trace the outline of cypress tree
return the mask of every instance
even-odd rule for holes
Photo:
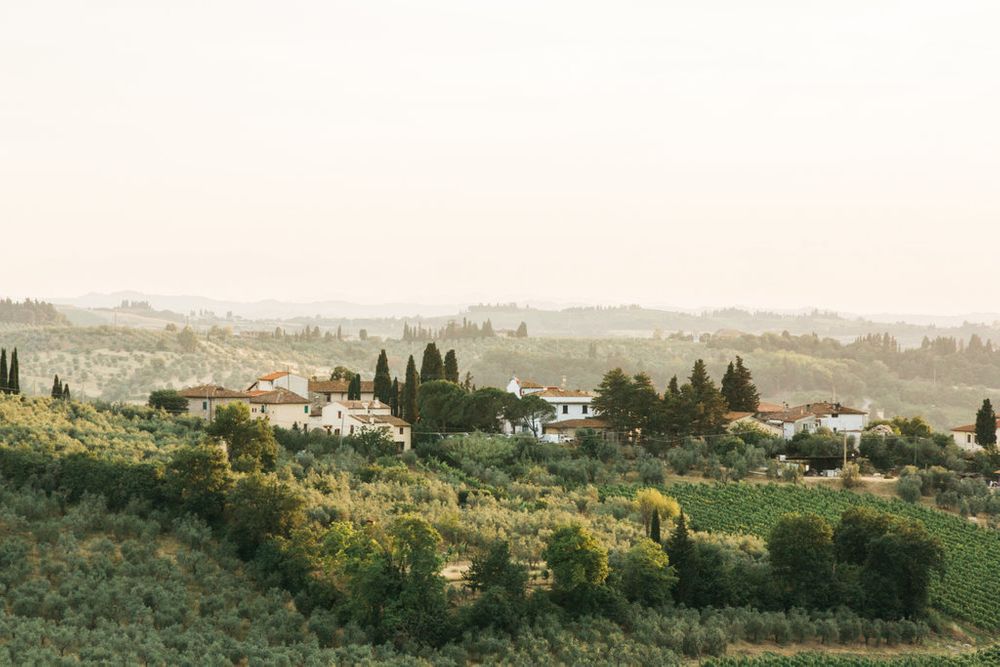
[[[63,386],[59,379],[58,374],[55,374],[53,384],[51,389],[50,396],[57,399],[62,398],[63,390]]]
[[[456,352],[454,349],[450,349],[446,354],[444,360],[444,380],[458,384],[460,378]]]
[[[670,563],[676,569],[678,580],[673,591],[675,601],[691,606],[694,600],[699,583],[697,555],[686,525],[685,513],[681,512],[674,532],[667,542],[666,549]]]
[[[0,393],[8,393],[8,375],[7,356],[5,348],[0,348]]]
[[[992,449],[996,446],[997,440],[996,432],[997,428],[997,417],[990,400],[988,398],[983,401],[982,405],[977,413],[975,426],[977,443],[984,448]]]
[[[649,538],[658,544],[661,544],[661,537],[660,522],[658,510],[654,508],[650,523]]]
[[[355,374],[350,381],[348,389],[348,400],[361,400],[361,381],[360,374]]]
[[[481,331],[481,335],[484,337],[494,337],[495,333],[490,319],[487,319],[483,325]]]
[[[391,404],[392,381],[390,374],[389,366],[385,349],[382,349],[378,358],[376,365],[374,380],[374,392],[375,398],[387,405]]]
[[[670,395],[675,396],[680,395],[680,390],[677,376],[675,374],[669,381],[667,390]]]
[[[442,357],[435,343],[429,342],[425,348],[423,355],[420,373],[420,379],[421,383],[444,379],[444,367]]]
[[[398,417],[400,416],[399,393],[399,384],[398,377],[393,379],[390,396],[389,404],[391,411],[391,415]]]
[[[69,384],[67,383],[63,385],[62,399],[67,401],[71,399]]]
[[[739,399],[738,397],[739,391],[737,386],[738,382],[734,363],[730,361],[721,381],[721,392],[725,399],[730,410],[737,410],[733,406],[737,404]]]
[[[417,393],[419,389],[420,378],[416,370],[414,358],[410,354],[406,368],[405,383],[402,391],[401,402],[401,418],[411,424],[415,424],[419,417],[417,406]]]
[[[515,337],[520,338],[528,338],[528,332],[526,323],[522,321],[519,325],[515,333]]]
[[[8,379],[8,393],[15,394],[20,394],[19,377],[19,365],[17,347],[12,350],[11,358]]]

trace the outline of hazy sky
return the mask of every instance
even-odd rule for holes
[[[519,299],[672,305],[816,306],[850,310],[948,313],[1000,309],[1000,4],[996,0],[732,1],[359,0],[314,2],[34,0],[0,2],[0,292],[16,297],[130,289],[244,299],[458,302]]]

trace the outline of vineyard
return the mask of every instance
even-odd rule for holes
[[[674,484],[665,490],[678,500],[697,530],[765,536],[771,527],[783,514],[794,512],[813,512],[835,522],[844,510],[857,505],[866,505],[878,510],[920,520],[945,545],[946,573],[933,583],[931,595],[932,605],[951,616],[968,621],[982,628],[993,630],[1000,628],[1000,580],[995,576],[1000,569],[1000,533],[977,527],[966,520],[931,509],[898,501],[886,501],[867,495],[823,489],[810,489],[789,485],[705,484]],[[635,489],[626,485],[602,488],[602,496],[631,495]]]
[[[789,656],[769,654],[751,658],[747,657],[714,659],[703,663],[706,667],[975,667],[1000,664],[1000,649],[993,648],[982,651],[958,656],[922,655],[908,656],[889,659],[834,655],[819,653],[805,653]]]

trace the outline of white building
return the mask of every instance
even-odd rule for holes
[[[977,451],[983,448],[977,440],[975,423],[970,425],[959,426],[951,429],[951,434],[955,443],[961,448],[968,451]],[[997,421],[997,430],[998,442],[1000,442],[1000,418]]]
[[[277,371],[259,377],[247,390],[251,392],[256,391],[268,392],[277,389],[284,389],[292,392],[301,397],[307,397],[309,394],[309,380],[302,376],[285,371]]]
[[[768,413],[764,415],[765,422],[781,429],[783,437],[788,441],[801,432],[813,433],[822,427],[836,434],[844,434],[858,436],[867,428],[869,412],[849,407],[836,403],[821,402],[797,406],[778,413]]]
[[[383,430],[397,446],[400,452],[411,449],[412,429],[410,424],[402,419],[391,415],[391,410],[389,406],[374,399],[370,400],[335,401],[314,409],[310,422],[313,427],[323,428],[332,435],[351,436],[367,430]]]
[[[267,417],[272,425],[288,429],[296,427],[303,428],[307,427],[311,411],[310,400],[296,393],[282,387],[270,390],[257,390],[251,391],[249,400],[252,417],[260,418]]]
[[[591,406],[594,396],[591,392],[576,390],[569,390],[558,387],[550,386],[546,387],[530,381],[521,381],[516,376],[511,378],[506,390],[520,398],[532,395],[539,397],[552,405],[554,409],[554,416],[550,423],[573,420],[589,419],[598,415]],[[526,433],[535,432],[539,434],[543,433],[543,424],[536,421],[533,426],[509,424],[505,425],[505,431],[509,433],[519,432]]]

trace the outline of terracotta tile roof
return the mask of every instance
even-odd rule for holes
[[[592,398],[593,394],[590,392],[578,390],[568,390],[552,387],[550,387],[542,391],[534,393],[532,395],[544,398]]]
[[[778,413],[783,412],[787,409],[784,405],[776,403],[762,401],[758,404],[757,413],[759,414]]]
[[[581,419],[573,419],[551,422],[544,424],[543,428],[543,432],[547,430],[558,430],[591,428],[597,430],[608,428],[607,422],[601,419],[593,418],[583,418]]]
[[[829,416],[834,414],[845,415],[864,415],[869,414],[865,411],[831,403],[821,402],[823,403],[814,403],[797,406],[780,413],[769,413],[767,416],[771,419],[776,419],[786,422],[791,422],[800,420],[809,417],[818,417]]]
[[[373,420],[378,423],[383,423],[399,427],[408,427],[411,425],[401,418],[389,415],[373,415]]]
[[[733,411],[726,413],[724,417],[727,422],[734,422],[747,417],[751,417],[757,413],[752,412],[736,411]]]
[[[952,432],[957,432],[976,433],[976,424],[968,424],[970,425],[959,426],[951,429]],[[1000,430],[1000,418],[997,418],[997,429]]]
[[[525,381],[520,381],[520,385],[522,388],[535,389],[543,389],[547,387],[531,380],[523,380]]]
[[[310,379],[308,383],[308,391],[318,393],[347,393],[349,384],[347,381],[339,380],[322,380]],[[361,380],[361,393],[374,393],[374,382]]]
[[[273,381],[286,376],[290,374],[286,371],[277,371],[262,376],[258,378],[258,380],[269,381]]]
[[[269,391],[255,395],[250,398],[250,403],[261,404],[270,404],[274,405],[285,404],[308,404],[309,400],[298,395],[284,388],[278,388],[272,391]]]
[[[218,385],[203,385],[183,389],[178,393],[187,398],[208,398],[212,399],[233,398],[248,398],[249,394],[246,392],[230,390]]]

